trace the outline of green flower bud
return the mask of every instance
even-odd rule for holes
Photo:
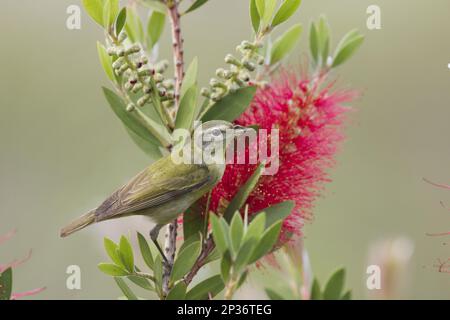
[[[201,92],[201,95],[207,98],[210,98],[211,94],[209,89],[207,88],[202,88],[200,94]]]
[[[251,43],[250,42],[245,40],[241,43],[241,47],[245,50],[252,50],[256,49],[255,45]]]
[[[162,86],[167,89],[169,90],[174,88],[174,84],[175,85],[173,80],[169,79],[162,81]]]
[[[257,64],[260,65],[264,65],[265,62],[265,58],[261,56],[258,56],[257,59]]]
[[[164,76],[160,73],[155,73],[155,75],[153,77],[156,83],[160,83],[164,81]]]
[[[143,88],[143,85],[140,83],[136,83],[133,88],[132,90],[135,94],[136,93],[141,89]]]
[[[151,86],[147,86],[147,85],[143,87],[143,92],[146,94],[150,94],[152,92],[152,88]]]
[[[139,71],[138,74],[140,76],[151,76],[152,74],[152,72],[150,70],[146,69]]]
[[[166,60],[162,60],[164,61],[160,61],[155,67],[155,71],[158,73],[164,73],[167,69],[169,66],[169,62]]]
[[[112,47],[109,47],[107,50],[107,54],[110,56],[118,55],[117,54],[116,48]]]
[[[216,70],[216,75],[221,78],[225,78],[225,71],[226,73],[225,69],[221,68],[220,68]]]
[[[165,97],[167,94],[167,90],[164,88],[158,88],[159,93],[158,91],[160,97]]]
[[[228,54],[225,58],[225,62],[228,64],[230,64],[240,67],[241,65],[240,61],[233,56],[234,55]]]
[[[246,82],[250,81],[250,74],[247,73],[247,72],[243,72],[239,75],[239,79],[244,82]]]
[[[217,92],[213,94],[210,97],[211,100],[215,102],[217,102],[221,100],[223,96],[223,94]]]
[[[134,45],[127,49],[126,51],[126,55],[129,55],[140,52],[141,51],[141,47],[137,44],[134,44]]]
[[[134,104],[131,103],[127,105],[126,110],[127,112],[131,112],[135,110],[135,108]]]
[[[151,96],[148,94],[146,94],[137,101],[138,106],[142,107],[150,100]]]
[[[113,69],[120,69],[124,63],[125,61],[126,60],[122,57],[118,58],[112,65]]]
[[[125,56],[125,49],[121,47],[117,48],[117,52],[116,50],[118,56],[121,57]]]
[[[256,67],[254,63],[250,61],[246,60],[245,59],[242,63],[245,69],[246,68],[248,71],[253,72],[256,68]]]
[[[128,82],[127,81],[124,85],[124,87],[127,91],[131,91],[133,89],[134,85],[132,83]]]

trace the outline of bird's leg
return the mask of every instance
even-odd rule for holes
[[[156,225],[150,232],[150,237],[152,241],[153,242],[160,253],[165,262],[167,263],[168,261],[163,251],[158,242],[158,239],[159,233],[161,229],[164,225]]]

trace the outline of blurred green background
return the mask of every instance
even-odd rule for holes
[[[450,182],[450,105],[450,40],[449,0],[424,1],[398,0],[304,0],[300,13],[291,23],[300,21],[306,26],[322,13],[327,14],[336,39],[355,26],[366,35],[366,42],[356,56],[339,71],[339,85],[359,89],[362,93],[348,126],[348,138],[338,158],[338,165],[332,172],[333,181],[317,204],[314,222],[305,228],[305,242],[309,252],[313,270],[323,280],[339,265],[348,269],[348,287],[354,289],[356,299],[370,297],[365,284],[369,247],[377,240],[400,236],[408,237],[416,246],[409,270],[409,287],[403,298],[450,299],[450,274],[440,273],[433,266],[438,258],[450,259],[449,237],[428,237],[425,232],[450,231],[450,213],[440,206],[439,200],[450,203],[450,191],[438,189],[422,181],[423,176],[439,182]],[[62,241],[58,236],[59,228],[74,217],[96,205],[108,194],[149,163],[148,159],[131,141],[105,102],[100,87],[108,84],[97,58],[96,41],[103,39],[102,31],[82,11],[82,30],[71,31],[66,28],[67,6],[81,3],[75,0],[2,0],[0,10],[0,31],[2,42],[0,55],[0,235],[16,227],[19,234],[0,248],[0,262],[26,255],[33,248],[33,258],[15,271],[15,292],[46,285],[47,289],[37,299],[116,299],[120,294],[112,280],[99,272],[96,265],[105,259],[101,238],[107,235],[115,240],[120,234],[137,228],[145,232],[148,223],[140,218],[101,224]],[[212,0],[200,10],[186,17],[183,22],[187,60],[199,55],[201,82],[206,83],[216,68],[223,65],[223,57],[244,39],[251,38],[247,0]],[[66,290],[66,268],[74,263],[82,269],[82,291]],[[382,12],[382,30],[370,31],[366,28],[366,8],[372,4],[380,5]],[[307,48],[305,37],[291,61],[296,65]],[[167,29],[160,56],[169,55],[169,33]],[[247,288],[240,297],[262,297],[261,293]]]

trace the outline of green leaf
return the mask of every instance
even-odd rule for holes
[[[266,288],[265,291],[270,300],[285,300],[281,295],[274,290],[269,288]]]
[[[240,249],[237,255],[233,266],[233,270],[238,273],[240,273],[245,267],[251,263],[251,261],[250,260],[256,247],[258,243],[258,238],[254,237],[249,237],[251,238],[246,239]]]
[[[222,254],[226,252],[229,248],[228,231],[228,227],[226,223],[222,223],[221,218],[218,218],[215,214],[211,214],[210,217],[211,224],[214,241],[216,246]]]
[[[118,247],[118,246],[116,243],[109,239],[105,237],[104,240],[104,246],[106,251],[108,255],[115,264],[119,266],[124,267],[122,263],[122,261],[117,251]]]
[[[301,4],[302,0],[285,0],[277,12],[272,22],[272,27],[274,27],[286,21],[297,11]]]
[[[221,275],[216,275],[201,282],[195,286],[188,292],[186,296],[186,300],[208,300],[209,296],[214,297],[221,292],[224,288],[224,284]]]
[[[270,252],[278,240],[282,225],[282,221],[281,221],[271,226],[268,230],[266,230],[263,234],[254,251],[250,260],[250,263],[254,263]]]
[[[160,145],[158,141],[152,133],[132,114],[126,111],[126,106],[121,98],[111,90],[107,88],[103,88],[104,94],[110,106],[116,115],[122,122],[126,127],[141,138],[150,142],[151,142],[157,146]]]
[[[278,222],[283,220],[290,215],[295,205],[295,202],[291,201],[285,201],[264,209],[257,213],[252,216],[254,220],[257,216],[258,216],[263,213],[265,213],[266,221],[266,225],[265,227],[266,229]]]
[[[125,25],[127,17],[127,9],[125,6],[119,13],[115,23],[115,30],[116,36],[119,36]]]
[[[169,292],[166,298],[166,300],[185,300],[186,293],[187,287],[184,281],[181,281],[175,285]]]
[[[364,40],[364,36],[360,34],[357,30],[353,30],[346,35],[341,41],[336,50],[335,53],[332,66],[333,68],[338,66],[342,64],[348,60],[357,50],[362,44]]]
[[[252,175],[240,189],[231,201],[228,206],[224,214],[224,217],[227,222],[231,221],[235,212],[241,209],[245,204],[249,196],[253,191],[257,185],[258,182],[264,170],[265,164],[261,163]]]
[[[162,294],[162,277],[163,271],[162,258],[160,254],[158,254],[155,259],[154,262],[154,268],[153,268],[155,280],[155,287],[156,291],[161,298]]]
[[[227,121],[232,122],[238,118],[248,107],[253,99],[256,92],[256,87],[246,87],[240,89],[235,92],[230,94],[222,99],[216,103],[206,112],[202,118],[202,121],[205,122],[213,120],[223,120]]]
[[[339,300],[342,294],[343,288],[344,290],[345,274],[345,270],[343,269],[339,269],[331,276],[326,285],[324,290],[323,297],[326,300]]]
[[[277,3],[278,0],[265,0],[265,5],[264,14],[260,16],[262,16],[263,24],[265,25],[269,25],[274,13],[276,9]]]
[[[207,0],[196,0],[187,10],[185,13],[188,13],[193,11],[199,8],[205,4],[205,3],[209,1]]]
[[[352,294],[351,290],[348,290],[341,298],[341,300],[351,300],[352,298]]]
[[[264,16],[266,4],[266,0],[256,0],[255,3],[256,1],[256,6],[259,16],[262,17]]]
[[[221,274],[222,279],[225,284],[228,280],[230,276],[230,273],[233,261],[232,260],[231,255],[229,251],[227,251],[223,254],[220,266]]]
[[[319,41],[320,55],[322,59],[322,65],[326,65],[329,56],[330,38],[330,33],[328,24],[326,19],[323,15],[319,21],[318,27],[317,29]]]
[[[151,250],[147,241],[143,235],[141,233],[137,232],[137,234],[138,242],[141,254],[147,266],[152,270],[153,270],[154,264],[153,256]]]
[[[124,264],[126,268],[129,272],[134,272],[134,259],[133,250],[131,245],[127,238],[123,235],[120,240],[119,245],[120,255]]]
[[[128,300],[138,300],[138,298],[132,291],[123,279],[115,277],[114,279],[116,283],[119,287],[122,292]]]
[[[183,236],[185,239],[189,239],[194,236],[199,234],[203,229],[205,223],[204,219],[206,218],[202,215],[202,211],[200,207],[196,201],[188,210],[187,210],[183,216]]]
[[[296,24],[288,30],[279,38],[274,42],[271,53],[271,64],[275,64],[280,61],[288,55],[294,48],[299,39],[302,32],[302,28],[301,24]]]
[[[114,73],[112,66],[112,60],[110,56],[108,54],[105,47],[99,42],[97,42],[97,49],[99,57],[99,59],[104,70],[109,79],[113,82],[115,82],[115,78]]]
[[[104,0],[103,15],[102,19],[103,23],[104,28],[108,28],[113,25],[116,20],[119,10],[119,0]]]
[[[312,300],[320,300],[322,299],[322,295],[320,285],[318,280],[314,278],[311,289],[310,298]]]
[[[162,13],[166,13],[167,9],[166,5],[159,0],[142,0],[142,4],[149,8],[159,12]]]
[[[100,263],[99,265],[98,263],[98,268],[104,273],[111,276],[117,277],[126,276],[130,274],[125,270],[117,265],[109,263]]]
[[[127,132],[134,143],[151,159],[149,160],[155,161],[161,158],[162,154],[161,155],[160,145],[158,146],[151,142],[143,139],[132,131],[130,129],[126,128]]]
[[[132,276],[128,276],[127,278],[136,285],[146,290],[150,291],[154,291],[154,289],[150,281],[147,279],[143,277],[139,276],[134,276],[134,275]]]
[[[190,130],[192,127],[196,110],[197,88],[198,86],[194,85],[186,92],[181,100],[179,109],[177,114],[175,126],[176,129],[183,129]]]
[[[315,63],[318,64],[319,60],[319,40],[316,26],[314,22],[312,22],[311,25],[310,30],[310,34],[309,38],[311,55]]]
[[[10,300],[12,293],[12,268],[9,268],[5,270],[0,274],[0,301],[3,300]]]
[[[253,29],[256,35],[258,33],[260,24],[260,17],[256,4],[256,0],[250,0],[250,13]]]
[[[242,218],[239,212],[240,211],[236,211],[230,225],[230,236],[233,252],[238,252],[239,249],[243,238],[244,232],[244,226]]]
[[[180,93],[180,98],[182,99],[188,90],[192,88],[193,86],[197,84],[198,70],[198,59],[199,58],[195,57],[189,66],[184,77]]]
[[[174,263],[171,275],[171,282],[173,283],[177,281],[187,274],[195,263],[200,252],[201,246],[201,241],[197,241],[187,246],[180,251]]]
[[[148,22],[147,29],[148,36],[150,41],[149,49],[150,49],[159,41],[162,34],[164,30],[165,25],[166,15],[163,13],[156,11],[154,11],[151,16]]]
[[[256,216],[250,223],[244,237],[244,242],[245,242],[252,238],[259,240],[263,234],[265,229],[266,220],[266,216],[268,216],[264,213],[261,213]]]
[[[104,23],[103,19],[104,15],[104,7],[106,3],[106,1],[110,1],[108,0],[82,0],[83,5],[85,9],[91,18],[97,23],[101,26],[104,27]]]
[[[129,38],[131,42],[141,42],[141,44],[144,40],[144,31],[141,19],[135,9],[131,8],[128,8],[127,13],[127,18],[125,26],[125,29]]]

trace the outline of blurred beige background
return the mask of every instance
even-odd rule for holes
[[[348,269],[348,287],[353,288],[356,298],[369,297],[365,285],[368,249],[376,240],[402,235],[414,241],[415,249],[411,264],[410,289],[405,298],[450,298],[450,274],[438,273],[433,266],[437,258],[450,258],[450,237],[432,238],[424,233],[450,230],[450,213],[440,206],[439,201],[450,203],[450,191],[437,189],[423,182],[423,176],[439,182],[450,182],[450,71],[447,66],[450,61],[450,2],[446,0],[421,1],[397,0],[304,0],[300,14],[290,22],[300,21],[306,26],[323,12],[328,16],[336,39],[349,29],[357,27],[367,36],[364,46],[354,59],[340,70],[340,84],[360,89],[364,95],[355,103],[356,110],[347,131],[349,136],[338,158],[338,165],[332,175],[334,182],[328,186],[324,197],[318,200],[314,222],[304,230],[314,272],[323,280],[339,265]],[[124,220],[91,228],[66,240],[58,239],[58,229],[69,220],[93,206],[148,163],[148,159],[133,144],[105,102],[99,87],[108,84],[97,58],[96,41],[102,39],[102,31],[83,13],[81,31],[66,30],[66,8],[71,4],[81,4],[75,0],[2,0],[0,7],[0,33],[2,41],[0,55],[0,235],[16,227],[19,235],[0,248],[0,262],[21,257],[32,247],[33,259],[15,271],[15,290],[20,291],[44,285],[49,289],[35,298],[90,299],[114,299],[120,295],[113,281],[99,272],[96,265],[105,259],[101,238],[106,235],[113,238],[137,226],[144,231],[146,221],[139,219]],[[232,51],[239,42],[251,36],[247,0],[212,0],[204,8],[186,17],[183,23],[188,61],[195,55],[199,55],[201,80],[204,84],[222,62],[225,54]],[[74,263],[82,268],[82,291],[66,290],[66,267]],[[370,31],[366,28],[366,8],[371,4],[379,4],[382,10],[382,30]],[[304,39],[292,61],[296,64],[307,47]],[[161,55],[169,54],[167,29]],[[246,297],[260,297],[247,288]]]

